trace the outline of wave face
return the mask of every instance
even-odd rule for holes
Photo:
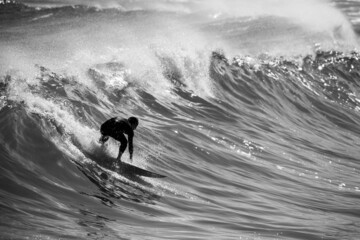
[[[39,2],[31,8],[16,8],[1,15],[0,56],[0,176],[1,239],[356,239],[360,234],[359,221],[360,73],[360,57],[357,51],[356,18],[353,13],[349,22],[334,4],[347,13],[357,7],[356,2],[346,1],[327,2],[310,0],[295,4],[290,1],[258,1],[249,2],[223,1],[130,1],[75,2],[84,5],[68,6],[68,2]],[[111,139],[104,147],[98,143],[100,124],[114,116],[125,117],[136,116],[141,120],[134,139],[134,165],[168,176],[164,179],[152,179],[118,174],[107,169],[117,155],[118,143]],[[129,163],[127,151],[122,159]],[[316,14],[299,14],[300,10]]]

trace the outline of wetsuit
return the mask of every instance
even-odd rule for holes
[[[119,150],[122,154],[126,149],[127,145],[128,142],[129,144],[129,152],[131,156],[133,153],[133,142],[134,132],[128,120],[128,119],[123,118],[123,119],[116,117],[108,120],[101,125],[100,130],[101,134],[104,136],[109,136],[115,139],[116,140],[120,141],[121,145]],[[123,134],[128,134],[128,141],[124,135]]]

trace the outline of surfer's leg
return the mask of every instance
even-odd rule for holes
[[[125,152],[127,145],[127,140],[124,134],[122,133],[120,133],[116,135],[115,138],[117,140],[120,142],[119,153],[117,159],[120,163],[121,161],[121,157],[124,152]]]

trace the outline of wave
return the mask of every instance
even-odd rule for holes
[[[38,67],[39,75],[35,85],[11,75],[3,77],[1,86],[2,156],[5,162],[1,169],[9,186],[16,187],[14,192],[5,186],[6,197],[17,200],[18,205],[14,208],[5,200],[7,218],[12,218],[11,209],[16,209],[40,219],[31,221],[37,228],[47,231],[43,221],[59,216],[58,222],[64,225],[63,218],[79,218],[78,214],[68,214],[75,209],[68,204],[74,199],[87,204],[101,203],[100,219],[89,225],[97,224],[108,225],[112,217],[106,214],[106,207],[118,208],[120,202],[144,203],[157,206],[165,198],[176,198],[195,205],[204,202],[211,207],[226,204],[226,211],[239,211],[229,198],[230,191],[225,190],[223,203],[219,203],[217,193],[209,193],[223,184],[253,192],[257,188],[254,184],[264,178],[271,182],[264,185],[269,188],[276,182],[298,186],[306,189],[298,197],[307,199],[306,195],[314,186],[323,192],[345,190],[354,195],[358,190],[358,184],[351,174],[356,166],[357,146],[354,141],[359,133],[357,125],[359,106],[359,64],[358,53],[347,55],[334,51],[330,52],[319,52],[313,57],[305,57],[302,64],[282,58],[242,59],[227,59],[222,52],[213,52],[209,67],[209,78],[215,91],[215,97],[196,95],[182,80],[184,74],[171,59],[160,58],[167,63],[162,73],[171,86],[165,98],[161,98],[149,88],[133,83],[122,85],[113,82],[128,82],[122,63],[111,62],[89,68],[87,73],[95,86],[83,85],[74,78],[64,76],[44,67]],[[114,173],[104,168],[117,153],[117,145],[112,140],[104,149],[96,142],[99,137],[98,128],[102,121],[113,115],[128,116],[132,114],[142,117],[135,145],[137,150],[134,162],[142,167],[165,173],[172,179],[168,183],[126,177]],[[38,209],[48,209],[45,205],[53,207],[48,216],[26,210],[28,205],[19,200],[30,197]],[[172,206],[167,206],[159,215],[176,215]],[[260,228],[250,224],[249,229],[259,232],[271,226],[264,223]],[[301,233],[295,229],[284,234],[291,237]],[[32,235],[31,230],[22,230],[19,236]],[[318,236],[309,228],[304,236]],[[16,217],[22,221],[30,220],[20,213]],[[213,218],[212,213],[205,210],[204,216]],[[141,214],[141,210],[131,204],[135,211]],[[288,201],[296,202],[292,197],[287,196]],[[310,207],[303,203],[301,210]],[[314,160],[314,156],[321,156],[320,160]],[[82,213],[80,219],[84,219],[87,214]],[[289,157],[276,159],[284,154]],[[90,210],[89,214],[95,214],[96,210]],[[184,189],[181,184],[191,185]],[[276,211],[285,211],[281,206]],[[109,230],[105,230],[109,234],[115,234]],[[94,192],[92,184],[98,189]],[[278,191],[287,191],[280,187]],[[351,195],[347,201],[353,201]],[[118,217],[124,217],[123,212]]]
[[[359,190],[358,167],[360,92],[359,84],[360,62],[353,31],[338,11],[332,22],[318,29],[307,26],[310,20],[282,15],[273,8],[268,17],[252,4],[243,10],[256,11],[250,16],[241,15],[230,0],[228,5],[212,1],[206,9],[202,7],[205,2],[160,1],[153,5],[135,1],[129,3],[149,5],[149,9],[118,10],[82,7],[66,7],[39,10],[4,28],[5,35],[1,35],[0,106],[0,170],[2,178],[0,185],[2,238],[81,238],[154,238],[212,238],[309,239],[354,239],[358,234],[356,209]],[[140,119],[134,142],[134,165],[166,175],[166,179],[151,179],[114,173],[109,168],[118,152],[118,143],[111,139],[104,147],[99,144],[99,127],[106,119],[116,116],[127,117],[133,115]],[[322,6],[327,15],[336,11],[321,1],[315,8]],[[279,8],[288,9],[294,4],[281,1]],[[308,9],[309,2],[294,5]],[[210,14],[215,8],[219,14]],[[125,152],[124,161],[129,161]]]

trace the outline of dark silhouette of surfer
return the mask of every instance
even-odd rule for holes
[[[121,163],[121,157],[126,149],[128,143],[129,147],[130,160],[132,160],[133,154],[133,143],[134,131],[137,127],[139,122],[136,117],[131,117],[127,119],[123,118],[114,117],[106,121],[101,125],[100,130],[102,136],[100,137],[99,142],[103,144],[111,137],[120,142],[120,146],[118,155],[116,159],[117,163]],[[124,134],[129,135],[127,140]]]

